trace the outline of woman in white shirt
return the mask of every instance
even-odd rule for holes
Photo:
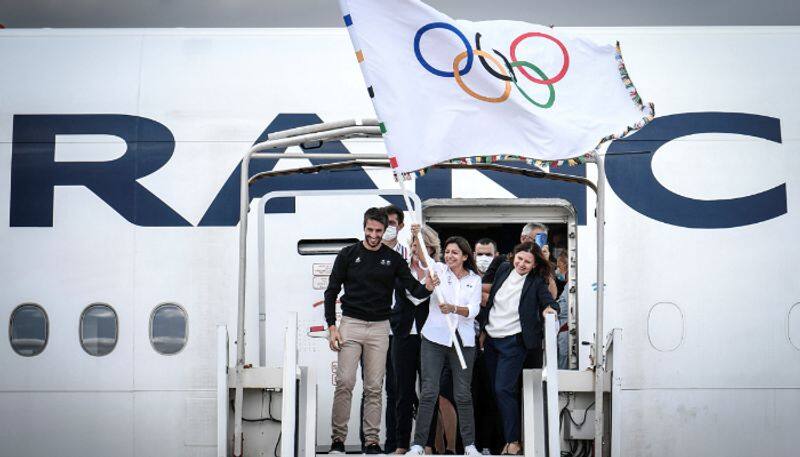
[[[541,368],[541,358],[544,314],[557,312],[558,306],[547,286],[552,279],[552,267],[543,255],[539,245],[528,242],[518,245],[513,252],[513,263],[505,262],[498,268],[486,305],[481,311],[479,321],[487,335],[484,345],[484,352],[487,368],[503,423],[503,431],[506,444],[501,454],[521,455],[522,451],[520,444],[520,423],[518,398],[519,380],[527,354],[538,355],[536,365]]]
[[[453,376],[454,397],[459,417],[459,424],[465,455],[474,456],[481,455],[475,446],[475,432],[471,390],[472,371],[475,358],[475,318],[480,310],[481,294],[481,279],[478,274],[470,244],[463,237],[450,237],[444,244],[444,263],[434,263],[435,272],[440,280],[439,289],[444,300],[440,302],[436,293],[431,295],[428,316],[422,329],[421,348],[422,384],[413,443],[407,455],[423,455],[439,392],[440,376],[445,365],[449,363]],[[451,338],[451,327],[455,329],[467,367],[462,369]]]

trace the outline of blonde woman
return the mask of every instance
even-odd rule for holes
[[[420,332],[426,322],[429,312],[429,299],[418,299],[406,291],[401,284],[397,281],[395,295],[396,306],[390,319],[393,336],[391,351],[397,391],[396,404],[387,406],[396,408],[396,454],[404,454],[408,450],[410,443],[414,407],[417,402],[416,391],[417,378],[421,375],[420,342]],[[411,252],[410,268],[413,276],[422,283],[426,282],[429,269],[415,235],[410,242]],[[435,262],[439,262],[441,255],[440,240],[438,235],[432,228],[425,226],[421,231],[429,256]],[[416,234],[420,227],[415,225],[411,230]]]

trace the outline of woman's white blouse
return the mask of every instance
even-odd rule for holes
[[[440,284],[438,288],[442,293],[445,303],[468,308],[469,312],[467,317],[452,313],[446,315],[441,313],[439,307],[440,303],[436,292],[431,294],[429,314],[421,332],[424,337],[430,341],[446,346],[451,346],[451,339],[448,324],[450,318],[451,325],[455,325],[465,347],[471,347],[475,346],[475,319],[480,309],[482,285],[481,278],[474,272],[470,271],[467,275],[460,279],[443,263],[437,262],[434,266],[436,273],[440,279]]]
[[[494,299],[494,304],[489,313],[488,323],[486,329],[488,335],[494,338],[502,338],[522,332],[519,313],[519,305],[522,291],[527,275],[519,275],[513,268],[509,275],[496,293]]]

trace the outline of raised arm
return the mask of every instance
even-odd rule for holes
[[[397,277],[402,285],[412,296],[420,299],[424,299],[430,296],[431,292],[433,289],[429,283],[424,285],[414,278],[410,270],[408,263],[404,262],[400,262],[397,271]]]

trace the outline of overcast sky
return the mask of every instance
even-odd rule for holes
[[[0,0],[0,23],[9,28],[72,27],[340,27],[341,23],[337,0]],[[688,25],[800,25],[800,0],[514,0],[427,0],[430,5],[455,18],[476,20],[511,19],[564,26],[665,26]]]

